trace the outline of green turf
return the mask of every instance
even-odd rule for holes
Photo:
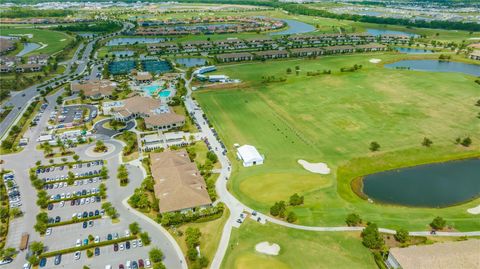
[[[7,28],[3,29],[0,29],[1,35],[19,35],[33,34],[32,38],[27,38],[27,41],[42,44],[48,45],[47,46],[33,51],[27,55],[43,54],[47,54],[51,55],[60,51],[64,49],[73,38],[69,35],[65,33],[54,31],[42,29],[18,28],[13,29],[11,28]]]
[[[346,214],[357,212],[365,219],[390,228],[428,229],[428,224],[434,216],[439,215],[447,219],[449,224],[460,230],[478,230],[480,226],[478,219],[466,213],[466,209],[478,205],[478,200],[461,205],[442,209],[412,208],[371,204],[359,198],[352,192],[349,184],[353,178],[383,170],[419,164],[480,155],[480,125],[477,116],[478,108],[473,105],[479,97],[478,85],[474,81],[476,77],[454,73],[441,73],[400,70],[390,70],[369,62],[370,58],[379,58],[386,62],[408,57],[426,57],[422,56],[407,56],[387,53],[383,54],[334,56],[319,58],[315,60],[297,59],[284,61],[268,61],[264,63],[243,63],[221,66],[218,72],[243,81],[239,89],[217,90],[199,92],[194,96],[199,101],[229,150],[231,159],[235,159],[233,143],[255,145],[266,158],[264,165],[244,169],[236,161],[229,187],[234,195],[251,207],[266,212],[274,201],[287,198],[297,191],[305,196],[305,205],[295,209],[300,223],[308,225],[343,225]],[[311,174],[296,163],[299,158],[312,162],[325,162],[332,168],[333,174],[325,176]],[[469,135],[476,142],[468,148],[454,145],[454,138]],[[266,84],[262,83],[262,76],[286,77],[287,81]],[[340,73],[339,68],[362,64],[362,70],[354,73]],[[306,76],[306,71],[332,69],[332,75]],[[369,150],[370,141],[379,142],[383,150],[373,155]],[[425,135],[435,142],[432,148],[426,148],[420,145]],[[294,69],[298,65],[300,69],[299,75],[286,75],[286,68]]]
[[[372,255],[362,244],[358,233],[315,232],[292,229],[272,224],[261,225],[248,219],[239,229],[233,229],[230,242],[222,264],[222,268],[236,269],[259,268],[257,269],[284,268],[369,268],[376,268]],[[265,241],[278,244],[281,248],[278,256],[271,256],[259,253],[255,251],[255,245]]]

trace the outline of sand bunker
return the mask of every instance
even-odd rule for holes
[[[368,61],[371,63],[376,63],[374,64],[379,63],[381,62],[381,59],[380,59],[373,58]]]
[[[255,249],[257,252],[262,253],[268,255],[276,256],[278,255],[280,250],[280,246],[279,245],[274,243],[270,244],[270,243],[266,241],[264,242],[258,243],[255,247]]]
[[[467,209],[467,212],[471,214],[476,215],[480,214],[480,205],[477,205],[479,206],[473,208]]]
[[[311,163],[307,161],[303,160],[298,160],[298,163],[305,169],[313,173],[324,174],[326,174],[325,175],[330,173],[330,169],[327,164],[323,163]]]

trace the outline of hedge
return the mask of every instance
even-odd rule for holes
[[[54,227],[66,225],[83,222],[86,221],[91,220],[98,219],[102,217],[101,215],[97,215],[97,216],[88,217],[84,218],[76,218],[66,221],[55,223],[53,223],[47,224],[47,228],[52,227]]]
[[[69,198],[67,198],[56,200],[50,200],[49,199],[48,204],[57,203],[63,201],[69,201],[84,198],[89,198],[95,196],[100,196],[99,193],[94,193],[96,194],[89,194],[78,196],[73,196]]]
[[[46,258],[54,256],[61,254],[72,253],[77,251],[81,251],[97,247],[107,246],[108,245],[112,245],[116,243],[119,243],[135,239],[137,239],[137,236],[133,235],[132,235],[128,237],[122,237],[117,239],[111,240],[102,241],[98,243],[94,243],[77,247],[68,248],[66,249],[60,250],[44,253],[39,256],[40,260],[42,258]]]

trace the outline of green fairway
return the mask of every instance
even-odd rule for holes
[[[369,250],[362,245],[359,233],[314,232],[298,230],[287,228],[272,224],[261,225],[248,219],[239,229],[233,229],[228,249],[222,264],[222,268],[237,269],[255,268],[262,269],[279,268],[277,269],[291,268],[376,268],[373,257]],[[259,253],[255,251],[255,245],[265,241],[278,244],[281,248],[278,256],[271,256]]]
[[[47,54],[51,55],[56,53],[64,49],[74,38],[65,33],[54,31],[42,29],[20,28],[0,28],[0,35],[19,35],[27,37],[28,42],[38,43],[42,46],[38,49],[33,51],[27,55],[43,54]],[[27,35],[32,35],[32,37],[28,39]]]
[[[398,206],[371,204],[355,195],[350,188],[350,182],[354,178],[379,171],[420,164],[476,156],[480,156],[480,121],[476,116],[479,109],[473,105],[480,96],[478,86],[474,81],[476,77],[454,73],[441,73],[386,69],[380,64],[371,64],[368,59],[375,58],[381,59],[383,63],[405,58],[422,57],[387,53],[381,54],[322,57],[315,60],[298,59],[282,61],[268,61],[264,63],[243,63],[221,66],[218,72],[243,81],[239,89],[201,91],[194,94],[230,151],[230,159],[235,160],[233,144],[253,144],[265,157],[265,164],[244,169],[236,160],[229,187],[231,192],[243,202],[256,209],[266,212],[275,201],[288,199],[295,191],[305,196],[305,205],[293,209],[299,217],[299,223],[309,225],[343,225],[347,213],[356,212],[366,220],[376,222],[383,227],[425,230],[434,216],[438,215],[444,217],[450,225],[459,230],[478,230],[480,226],[479,220],[465,210],[478,205],[480,199],[461,205],[442,209],[410,208]],[[332,175],[313,174],[305,170],[297,163],[298,158],[313,162],[326,162],[332,169]],[[469,135],[475,143],[467,148],[453,144],[456,137]],[[330,69],[333,75],[306,76],[307,71]],[[339,72],[340,67],[349,67],[359,63],[364,67],[358,72]],[[285,82],[262,83],[262,77],[287,77]],[[382,146],[379,153],[370,153],[369,146],[371,141],[376,141]],[[423,137],[428,137],[435,143],[429,149],[420,145]],[[286,75],[286,68],[293,70],[292,74]],[[295,74],[295,66],[299,66],[299,75]]]

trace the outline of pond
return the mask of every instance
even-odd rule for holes
[[[279,32],[273,32],[269,34],[272,35],[286,35],[297,34],[306,33],[310,32],[315,31],[315,27],[312,25],[295,20],[289,19],[280,19],[287,24],[287,29]]]
[[[401,31],[392,30],[380,29],[366,28],[367,33],[377,36],[384,35],[406,35],[412,37],[418,37],[418,35],[417,34]]]
[[[463,63],[459,62],[453,62],[434,60],[404,60],[385,65],[385,67],[393,69],[408,69],[422,71],[445,72],[458,72],[462,73],[476,76],[480,76],[480,65]]]
[[[202,58],[178,58],[174,60],[176,61],[175,62],[181,65],[188,67],[202,66],[206,64],[207,60]]]
[[[363,193],[373,200],[381,202],[408,206],[431,207],[442,207],[449,206],[467,201],[475,198],[480,195],[480,159],[470,159],[443,163],[425,165],[382,172],[366,176],[363,181]]]
[[[399,52],[407,54],[430,54],[434,52],[432,50],[422,49],[415,48],[411,48],[395,47],[395,51],[396,50]]]
[[[19,56],[20,57],[25,55],[41,47],[41,45],[37,43],[33,43],[27,42],[28,43],[23,43],[23,49],[15,56]]]
[[[119,38],[115,38],[111,40],[106,43],[107,46],[130,45],[135,44],[141,44],[158,43],[166,41],[166,39],[164,38],[144,37],[121,37]]]

